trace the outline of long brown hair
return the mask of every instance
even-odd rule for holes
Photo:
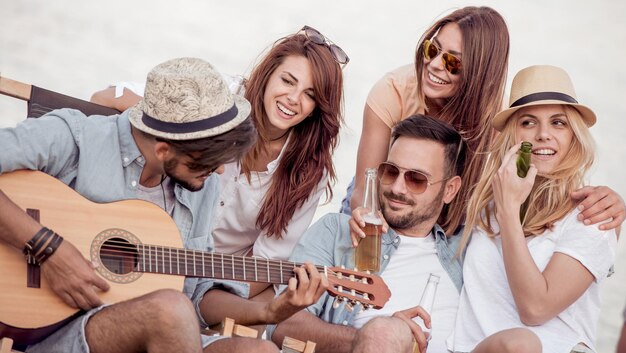
[[[563,104],[563,108],[574,136],[568,150],[567,155],[553,171],[546,175],[537,175],[528,200],[528,208],[522,225],[525,236],[542,234],[570,212],[576,206],[570,196],[571,192],[583,185],[585,174],[592,166],[594,159],[595,144],[588,128],[585,124],[579,112],[572,107]],[[459,255],[468,243],[471,232],[475,227],[482,228],[490,237],[495,234],[491,221],[495,215],[495,206],[493,202],[493,194],[492,181],[495,174],[501,166],[503,157],[510,148],[518,142],[515,132],[517,118],[523,113],[524,109],[520,109],[510,118],[502,132],[496,138],[491,152],[492,156],[486,164],[485,169],[468,204],[468,213],[465,227],[459,250]]]
[[[415,65],[417,77],[419,98],[426,103],[426,110],[428,114],[428,106],[434,104],[424,94],[422,88],[422,78],[424,67],[423,44],[424,40],[433,38],[443,26],[449,23],[456,23],[461,30],[463,43],[462,62],[459,85],[453,96],[447,99],[445,104],[434,116],[449,123],[460,132],[468,145],[468,164],[462,176],[463,183],[456,198],[444,208],[438,221],[447,234],[453,234],[462,222],[466,211],[466,204],[471,189],[477,182],[486,160],[488,150],[495,134],[489,122],[497,112],[501,109],[506,80],[509,50],[509,35],[505,21],[499,13],[488,7],[469,7],[460,9],[439,20],[426,31],[418,43],[415,55]]]
[[[272,73],[288,56],[301,56],[307,58],[311,64],[315,99],[315,108],[311,115],[295,126],[291,128],[291,136],[266,194],[255,225],[266,231],[267,235],[281,237],[293,215],[314,192],[318,184],[328,174],[329,180],[326,189],[327,200],[332,198],[331,182],[335,181],[336,175],[332,159],[332,154],[338,143],[339,127],[343,123],[342,110],[342,95],[343,79],[341,67],[337,64],[326,46],[313,43],[302,34],[296,34],[284,38],[275,43],[269,52],[253,70],[246,84],[245,98],[252,104],[252,115],[259,135],[256,143],[242,160],[242,170],[250,181],[252,163],[267,149],[269,121],[264,107],[263,100],[266,85]]]

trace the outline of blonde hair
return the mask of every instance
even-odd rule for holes
[[[571,192],[583,185],[585,175],[592,165],[594,160],[595,143],[579,111],[569,105],[561,105],[568,119],[568,124],[572,131],[574,136],[567,152],[567,158],[562,159],[560,164],[554,170],[547,174],[537,175],[536,179],[528,199],[528,208],[522,225],[525,236],[538,235],[542,234],[573,209],[575,205],[570,196]],[[518,142],[515,135],[517,119],[525,109],[520,109],[508,120],[502,132],[497,136],[491,149],[490,156],[469,200],[465,227],[459,249],[459,255],[468,243],[472,230],[477,227],[483,230],[492,238],[495,234],[491,221],[495,215],[495,207],[493,200],[492,180],[500,167],[504,156],[509,149]]]

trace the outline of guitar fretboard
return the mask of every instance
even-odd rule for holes
[[[255,257],[231,255],[226,254],[174,248],[152,245],[138,244],[137,248],[138,254],[136,271],[141,272],[156,273],[194,277],[199,277],[280,284],[287,284],[289,279],[294,276],[293,269],[302,265],[296,262],[264,259]],[[324,274],[325,269],[321,266],[316,266],[317,270]]]

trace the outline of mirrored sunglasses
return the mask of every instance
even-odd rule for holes
[[[341,65],[345,65],[349,62],[349,58],[345,52],[338,46],[331,41],[317,30],[311,27],[305,25],[301,30],[310,41],[316,44],[321,45],[328,47],[333,57],[337,63]]]
[[[457,75],[462,68],[461,60],[454,55],[447,52],[442,52],[442,49],[438,47],[435,43],[430,40],[425,40],[423,46],[423,54],[426,60],[431,60],[437,57],[441,52],[443,62],[446,69],[450,74]]]
[[[411,193],[416,194],[424,193],[427,187],[441,182],[447,179],[446,178],[433,182],[429,182],[428,177],[423,173],[419,171],[399,167],[389,162],[382,162],[378,168],[378,177],[381,184],[386,185],[393,184],[400,175],[403,174],[406,187]]]

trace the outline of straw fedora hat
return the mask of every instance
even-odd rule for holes
[[[584,105],[578,103],[572,82],[567,72],[560,68],[554,66],[544,65],[538,65],[525,68],[518,72],[514,78],[512,83],[509,102],[511,107],[496,114],[492,121],[492,125],[497,131],[502,131],[508,119],[519,109],[527,106],[557,104],[570,105],[579,111],[585,123],[590,127],[596,123],[596,115],[591,109]]]
[[[214,136],[229,131],[238,125],[250,115],[250,103],[242,97],[231,93],[217,70],[208,62],[195,58],[178,58],[159,64],[148,73],[144,98],[129,111],[129,119],[132,125],[138,129],[155,136],[175,140],[188,140]]]

